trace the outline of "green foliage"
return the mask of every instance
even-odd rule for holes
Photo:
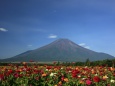
[[[95,61],[90,61],[89,57],[88,60],[87,58],[85,62],[79,62],[81,61],[75,62],[62,62],[58,61],[54,64],[57,66],[61,65],[70,66],[102,66],[115,67],[115,59],[110,59],[112,60],[108,59]],[[0,66],[8,66],[9,64],[18,65],[16,66],[21,66],[22,65],[21,62],[16,62],[18,63],[14,62],[13,63],[11,62],[7,63],[9,62],[2,62],[1,61]],[[45,65],[43,64],[50,65],[54,65],[53,62],[49,63],[44,63],[46,62],[41,63],[37,63],[36,61],[36,63],[28,62],[27,65],[30,66],[33,64],[36,65]]]
[[[115,59],[111,59],[111,60],[108,59],[96,61],[91,61],[88,59],[87,58],[85,62],[76,62],[75,61],[74,66],[102,66],[115,67]],[[73,62],[66,62],[61,64],[64,65],[68,66],[73,65]]]
[[[89,58],[87,59],[86,60],[85,65],[88,66],[90,66],[90,62]]]

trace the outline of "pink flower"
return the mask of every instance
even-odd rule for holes
[[[17,73],[13,75],[15,76],[13,77],[18,78],[19,76],[19,74]]]
[[[91,85],[92,81],[88,79],[87,78],[86,83],[87,85]]]

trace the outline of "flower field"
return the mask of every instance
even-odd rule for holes
[[[91,65],[90,67],[84,66],[55,66],[57,65],[51,66],[45,65],[41,66],[37,65],[33,65],[29,66],[24,63],[22,66],[18,66],[10,64],[9,66],[0,66],[0,86],[115,86],[115,68],[111,67],[97,66],[92,67]]]

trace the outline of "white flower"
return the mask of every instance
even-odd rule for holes
[[[46,71],[49,71],[47,68]]]
[[[79,79],[81,76],[82,75],[78,75]]]
[[[82,78],[82,80],[85,80],[87,78]]]
[[[51,73],[50,76],[54,76],[58,73]]]
[[[54,73],[51,73],[50,76],[54,76]]]
[[[98,74],[95,74],[95,76],[98,76]]]
[[[115,83],[115,80],[111,79],[113,80],[110,80],[111,83]]]
[[[68,71],[71,72],[73,71]]]
[[[65,68],[61,67],[62,70]]]

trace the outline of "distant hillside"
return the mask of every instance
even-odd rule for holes
[[[1,60],[4,61],[29,61],[31,60],[36,61],[48,61],[46,62],[51,61],[65,61],[63,62],[68,61],[85,61],[88,57],[91,61],[100,60],[106,59],[110,59],[114,58],[114,57],[108,54],[104,53],[99,53],[85,48],[80,46],[73,42],[67,39],[59,39],[47,45],[37,49],[25,52],[21,54],[14,57],[13,57],[6,59]]]

